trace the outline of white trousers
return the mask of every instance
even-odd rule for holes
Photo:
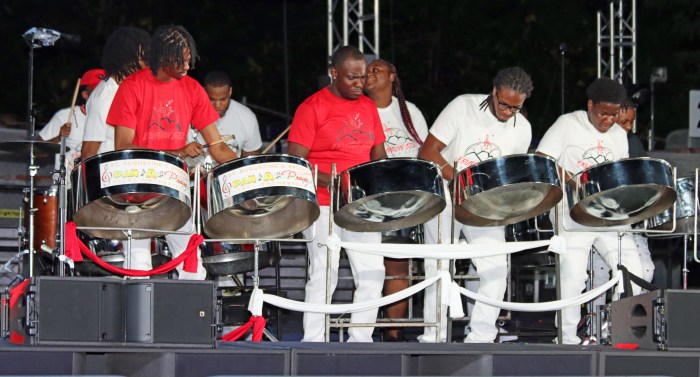
[[[506,254],[491,257],[475,258],[471,260],[476,268],[479,281],[477,293],[498,300],[503,300],[507,285],[508,268]],[[488,343],[494,341],[498,333],[496,323],[501,309],[476,301],[471,314],[469,324],[471,331],[464,341],[474,343]],[[460,231],[469,244],[496,244],[505,242],[504,227],[471,227],[455,222],[455,238],[459,238]],[[434,285],[425,289],[424,304],[424,321],[429,322],[436,322],[437,294],[436,286]],[[441,333],[438,340],[434,327],[426,327],[423,334],[418,339],[422,342],[446,341],[447,326],[446,315],[447,307],[443,306],[440,311],[441,315],[440,324]],[[441,243],[451,243],[451,209],[447,208],[440,214],[441,220]],[[426,244],[437,244],[438,222],[437,216],[425,224],[425,232]],[[431,277],[437,274],[437,259],[425,259],[425,277]],[[441,270],[446,272],[449,268],[450,260],[441,260]]]
[[[639,254],[642,271],[642,275],[640,277],[646,281],[651,283],[654,276],[655,266],[651,258],[648,246],[647,238],[638,233],[632,233],[631,235]],[[600,255],[595,246],[592,253],[593,287],[599,287],[610,279],[610,268]],[[605,296],[607,295],[601,295],[594,300],[594,306],[597,307],[606,303]]]
[[[560,256],[561,290],[562,300],[580,295],[585,288],[588,277],[588,264],[591,247],[595,246],[600,256],[607,265],[615,270],[618,264],[618,239],[617,232],[582,232],[566,231],[560,226],[560,235],[565,238],[568,251]],[[579,305],[562,309],[562,343],[567,344],[578,344],[582,341],[577,335],[577,327],[581,317],[581,310]],[[621,263],[632,273],[638,276],[643,276],[640,258],[636,245],[630,233],[625,233],[621,239]],[[567,211],[563,217],[569,229],[574,225]],[[640,294],[640,287],[632,285],[634,295]],[[580,225],[575,225],[580,229]]]
[[[151,247],[151,239],[139,239],[137,240],[132,240],[131,249],[131,253],[127,252],[125,256],[128,268],[140,270],[150,270],[154,267],[152,266]],[[194,224],[192,216],[186,224],[181,227],[178,231],[187,232],[190,234],[166,234],[165,238],[173,259],[184,252],[194,231]],[[176,268],[180,280],[206,280],[206,270],[203,268],[200,250],[197,250],[197,272],[187,272],[183,270],[184,263],[180,263]]]
[[[308,243],[308,279],[305,289],[305,299],[307,303],[326,304],[326,275],[328,259],[328,252],[325,246],[328,238],[329,206],[320,206],[320,215],[313,227],[303,231],[305,238],[310,238],[315,227],[315,239]],[[352,271],[355,287],[354,298],[353,302],[364,302],[381,298],[385,274],[384,270],[383,257],[346,249]],[[321,313],[308,313],[304,313],[303,324],[304,333],[303,342],[325,342],[325,315]],[[362,233],[345,230],[333,223],[333,232],[338,235],[342,241],[381,244],[381,233],[377,232]],[[348,330],[349,342],[373,342],[372,335],[375,327],[353,327]],[[351,323],[376,323],[378,308],[368,310],[351,314]],[[330,290],[331,294],[335,291],[338,281],[339,251],[331,252]]]

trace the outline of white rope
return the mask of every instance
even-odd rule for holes
[[[507,310],[526,312],[536,312],[553,311],[562,309],[568,307],[582,304],[589,301],[602,294],[620,282],[621,278],[621,274],[617,274],[612,279],[599,287],[575,297],[554,301],[538,303],[522,303],[506,302],[492,299],[487,297],[460,287],[455,284],[460,293],[467,297],[486,304],[492,306]]]
[[[555,236],[550,240],[536,241],[508,242],[493,244],[401,244],[345,242],[341,241],[338,235],[334,233],[329,236],[326,245],[334,251],[338,251],[341,247],[365,253],[400,259],[411,258],[438,259],[466,259],[488,257],[505,254],[509,254],[529,249],[547,246],[549,251],[561,254],[566,252],[566,245],[564,239],[559,236]]]
[[[263,302],[282,308],[297,311],[330,314],[334,314],[353,313],[381,307],[404,299],[422,290],[438,281],[441,277],[437,276],[425,280],[420,283],[398,292],[375,300],[359,303],[326,305],[328,304],[315,304],[296,301],[265,293],[260,288],[254,288],[249,305],[248,310],[254,315],[261,315]]]

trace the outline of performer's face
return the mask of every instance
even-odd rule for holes
[[[232,93],[232,88],[226,85],[220,86],[207,85],[205,89],[212,104],[215,109],[219,114],[219,116],[224,116],[229,106]]]
[[[340,95],[343,98],[350,100],[355,100],[361,95],[365,82],[366,64],[364,59],[358,60],[349,58],[344,61],[340,67],[336,68],[335,67],[330,70],[333,81],[331,84]]]
[[[620,110],[620,105],[616,104],[601,102],[594,105],[590,99],[588,102],[588,118],[591,123],[600,133],[606,133],[615,123],[617,121]]]
[[[163,67],[163,71],[169,76],[178,80],[182,78],[187,75],[187,73],[190,68],[191,53],[189,48],[185,48],[183,51],[183,65],[176,65],[172,67]]]
[[[367,66],[367,75],[364,88],[365,92],[369,94],[378,92],[387,91],[391,94],[394,78],[394,74],[390,72],[389,66],[378,60],[375,60]]]
[[[636,109],[629,107],[631,108],[622,108],[618,116],[617,124],[621,126],[628,133],[632,131],[636,114]]]
[[[493,88],[492,95],[492,102],[491,107],[494,115],[500,122],[505,122],[517,114],[522,108],[527,96],[525,93],[521,93],[509,88],[501,88],[499,89]]]

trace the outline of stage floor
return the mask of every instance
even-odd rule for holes
[[[137,347],[88,347],[78,346],[64,347],[28,346],[0,343],[0,374],[44,376],[57,375],[111,375],[137,377],[193,377],[259,375],[330,375],[363,376],[443,375],[448,376],[652,376],[696,377],[700,375],[700,351],[666,351],[620,350],[605,346],[567,346],[551,344],[478,344],[375,343],[369,344],[346,343],[244,342],[219,343],[212,349]]]

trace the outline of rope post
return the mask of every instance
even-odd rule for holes
[[[562,300],[561,283],[561,269],[560,254],[555,252],[555,265],[556,287],[556,300]],[[558,309],[556,318],[557,320],[557,344],[563,344],[563,331],[562,327],[563,325],[562,310]],[[567,200],[565,181],[566,174],[564,168],[561,166],[560,182],[562,190],[563,196],[561,203],[562,203],[562,209]],[[560,218],[559,213],[559,206],[558,204],[554,206],[554,223],[553,227],[554,235],[558,236],[560,232],[559,229]]]
[[[336,163],[331,163],[331,173],[329,187],[328,187],[330,198],[329,204],[328,233],[329,239],[333,233],[333,218],[334,214],[333,212],[334,190],[333,191],[336,175]],[[330,305],[332,300],[331,283],[332,257],[333,252],[330,247],[326,244],[327,261],[326,272],[326,304]],[[324,337],[326,342],[330,342],[330,314],[325,314],[325,333]]]

